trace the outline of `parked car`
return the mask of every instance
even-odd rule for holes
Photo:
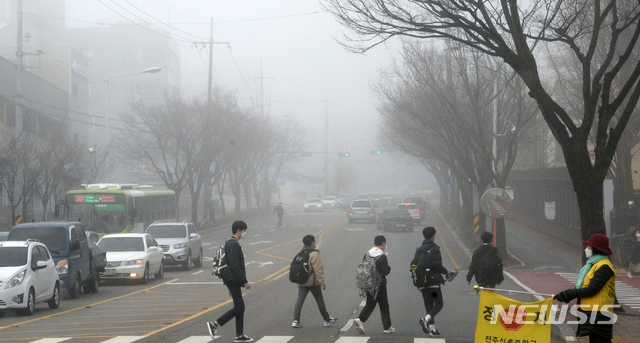
[[[413,232],[414,230],[413,224],[414,220],[408,211],[403,209],[384,209],[378,217],[377,222],[377,229],[385,231],[393,229],[397,229],[405,231]]]
[[[185,221],[181,223],[167,222],[156,222],[152,224],[147,228],[146,233],[150,234],[158,243],[164,254],[163,264],[167,265],[181,265],[186,270],[190,270],[192,261],[195,267],[202,267],[204,254],[203,256],[202,238],[197,231],[193,223]]]
[[[325,196],[322,200],[322,205],[324,209],[333,209],[338,208],[337,199],[337,197],[335,196]]]
[[[95,293],[99,291],[100,281],[99,273],[105,267],[104,255],[92,252],[82,222],[71,222],[59,221],[57,222],[34,222],[19,224],[13,227],[8,236],[7,241],[24,241],[30,239],[35,239],[46,245],[54,260],[60,279],[60,288],[72,298],[77,298],[83,288],[86,293]]]
[[[107,265],[103,273],[100,274],[103,279],[133,279],[140,280],[143,285],[149,282],[149,275],[153,274],[156,280],[164,278],[164,268],[163,263],[164,252],[152,236],[148,234],[132,233],[124,233],[122,234],[112,234],[103,236],[97,245],[102,250],[106,252],[107,261]]]
[[[316,211],[318,212],[323,211],[322,202],[323,201],[319,198],[310,198],[305,201],[304,206],[304,211],[307,212],[311,212]]]
[[[420,212],[420,217],[422,220],[425,219],[426,215],[426,210],[430,210],[431,208],[430,204],[422,197],[407,197],[403,198],[402,203],[413,203],[417,205]]]
[[[359,220],[365,220],[375,224],[376,220],[376,213],[371,201],[362,199],[360,200],[354,200],[351,205],[347,211],[347,217],[350,223]]]
[[[36,303],[47,302],[51,309],[59,308],[60,301],[60,282],[54,261],[45,245],[35,240],[11,241],[0,242],[0,310],[13,309],[21,314],[30,315],[34,313]]]
[[[337,198],[338,205],[341,209],[345,209],[349,207],[351,203],[355,198],[354,197],[351,193],[342,193],[344,194],[340,194]]]
[[[415,225],[416,224],[421,224],[421,219],[420,210],[418,209],[418,205],[414,203],[402,203],[397,205],[397,208],[407,210],[412,217],[413,217]]]
[[[8,231],[0,231],[0,242],[3,241],[5,241],[9,233]]]

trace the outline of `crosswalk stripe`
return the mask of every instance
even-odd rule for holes
[[[344,337],[340,337],[335,343],[366,343],[369,339],[369,337],[360,337],[346,336],[342,336]]]
[[[45,338],[31,342],[34,343],[56,343],[61,342],[72,339],[72,337],[69,337],[65,338]]]
[[[294,336],[264,336],[263,338],[257,341],[257,343],[285,343],[294,338]]]
[[[118,336],[103,342],[101,343],[130,343],[145,338],[145,336]]]
[[[436,338],[414,338],[414,343],[446,343],[445,340],[446,339]]]
[[[640,290],[634,287],[624,283],[617,279],[615,283],[616,291],[616,295],[619,303],[630,307],[637,310],[640,310],[640,304],[637,299],[640,299]],[[577,284],[578,278],[578,273],[571,273],[557,272],[556,274],[562,277],[575,284]]]
[[[207,343],[212,341],[211,337],[209,336],[191,336],[178,342],[176,343]]]

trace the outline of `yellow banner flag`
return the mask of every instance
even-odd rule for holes
[[[481,290],[480,300],[475,338],[475,343],[549,343],[551,339],[551,324],[549,320],[552,306],[552,298],[547,299],[536,302],[520,302],[489,291]]]

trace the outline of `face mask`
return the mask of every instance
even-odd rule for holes
[[[241,234],[241,238],[244,238],[242,239],[246,238],[247,232],[246,231]]]
[[[629,205],[630,207],[634,205],[634,202],[633,201],[629,201],[628,203],[628,207]]]
[[[636,234],[636,236],[639,240],[640,238],[640,233]]]
[[[585,248],[585,254],[587,258],[589,258],[593,256],[593,250],[588,247],[589,248]]]

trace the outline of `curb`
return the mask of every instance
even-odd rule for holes
[[[572,327],[565,323],[559,324],[552,324],[551,329],[551,342],[577,342],[578,340]],[[458,245],[470,259],[472,254],[471,252],[462,241],[449,224],[443,217],[438,209],[437,213],[440,219],[445,225],[448,231],[454,236],[455,240]],[[532,290],[521,282],[511,274],[505,271],[505,275],[512,279],[515,283],[527,290],[532,291]],[[536,296],[541,300],[542,300],[542,297]]]

